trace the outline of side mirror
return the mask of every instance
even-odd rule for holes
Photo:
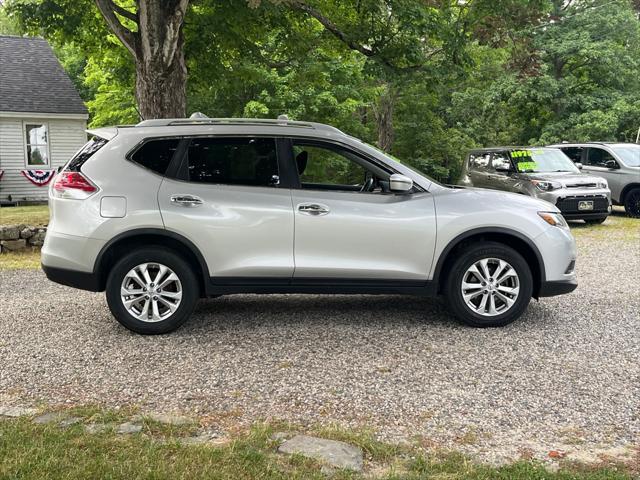
[[[390,190],[393,192],[406,192],[410,191],[413,187],[413,180],[406,176],[401,174],[392,174],[389,178]]]
[[[583,164],[579,162],[576,162],[575,165],[578,169],[582,170],[583,168]]]
[[[620,168],[615,160],[609,160],[604,163],[604,166],[609,169],[615,169]]]

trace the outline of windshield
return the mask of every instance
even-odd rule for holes
[[[640,167],[640,145],[634,144],[629,145],[611,146],[611,148],[620,158],[625,165],[633,167]]]
[[[511,155],[518,172],[529,173],[554,172],[560,172],[581,173],[575,165],[560,149],[537,148],[529,149],[511,151]]]

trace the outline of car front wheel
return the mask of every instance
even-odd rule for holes
[[[454,314],[467,325],[478,327],[497,327],[506,325],[519,318],[529,304],[532,295],[533,285],[531,270],[522,256],[512,248],[496,242],[483,242],[462,251],[452,266],[446,282],[445,293],[450,307]]]
[[[199,297],[199,291],[197,279],[191,267],[184,259],[172,252],[161,248],[150,247],[134,251],[124,257],[114,265],[107,279],[106,292],[107,303],[114,317],[126,328],[140,334],[161,334],[170,332],[181,326],[190,316]]]
[[[635,218],[640,218],[640,188],[635,188],[627,193],[625,200],[625,209],[628,215]]]

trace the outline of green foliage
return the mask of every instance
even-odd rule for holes
[[[386,148],[397,157],[444,182],[456,182],[466,149],[504,144],[541,144],[565,140],[609,140],[634,141],[640,122],[640,28],[637,6],[627,0],[491,0],[424,2],[409,0],[305,0],[310,9],[330,23],[325,23],[281,0],[201,0],[191,3],[185,22],[185,50],[189,74],[187,97],[188,111],[201,111],[210,116],[274,117],[283,113],[294,119],[325,122],[373,144],[380,138],[392,139]],[[88,106],[93,126],[136,122],[134,65],[126,50],[109,31],[91,0],[6,0],[0,11],[0,32],[41,35],[49,40]],[[384,123],[380,114],[384,106],[391,112],[392,122]]]

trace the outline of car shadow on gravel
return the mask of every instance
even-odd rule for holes
[[[211,330],[232,328],[238,330],[250,329],[267,324],[273,328],[322,324],[330,326],[342,326],[347,325],[368,327],[383,326],[387,328],[394,325],[401,327],[415,329],[433,328],[440,330],[467,329],[472,332],[477,330],[463,325],[450,313],[441,297],[434,298],[394,295],[231,295],[213,299],[200,300],[191,318],[179,331],[189,334],[197,331],[201,334]],[[526,329],[535,328],[537,323],[547,323],[553,317],[552,312],[533,300],[531,305],[520,320],[502,329],[522,328],[524,323],[528,324]]]

